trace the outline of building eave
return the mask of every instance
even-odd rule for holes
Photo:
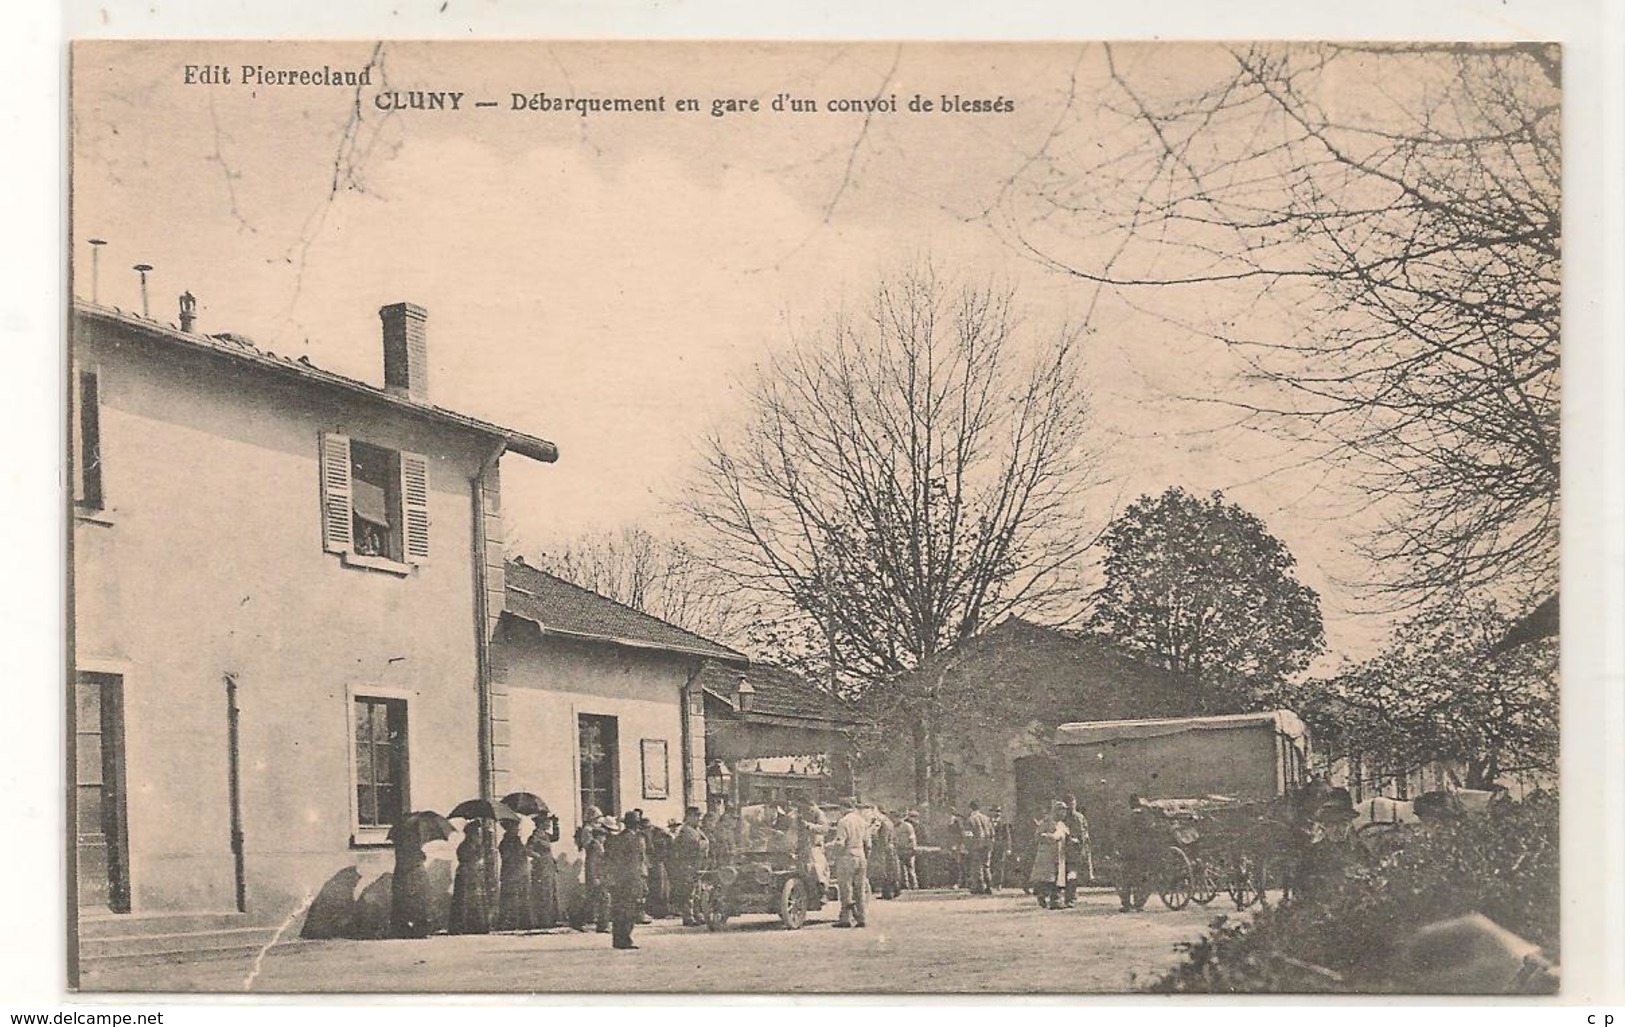
[[[194,351],[214,355],[264,369],[275,374],[381,404],[412,416],[465,431],[502,444],[507,451],[547,464],[558,460],[558,448],[550,441],[431,404],[419,402],[298,360],[228,342],[204,334],[183,332],[177,328],[123,311],[78,300],[73,302],[73,315],[116,326],[154,341],[184,346]]]
[[[539,619],[508,609],[503,614],[534,625],[544,637],[554,637],[568,640],[610,645],[634,650],[660,652],[706,660],[713,660],[743,667],[748,666],[748,659],[741,654],[615,636],[604,633],[573,631],[550,626]]]

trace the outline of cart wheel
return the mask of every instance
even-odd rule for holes
[[[1169,910],[1177,911],[1186,907],[1192,899],[1194,874],[1191,862],[1187,854],[1178,846],[1171,846],[1167,851],[1163,871],[1160,877],[1158,895]]]
[[[1205,907],[1215,899],[1218,892],[1217,878],[1212,867],[1206,861],[1196,860],[1194,866],[1194,872],[1191,899],[1198,904]]]
[[[1231,866],[1226,890],[1238,911],[1248,908],[1260,897],[1256,881],[1257,870],[1251,857],[1244,856]]]
[[[806,924],[808,906],[806,885],[798,878],[792,877],[784,882],[779,905],[779,916],[785,928],[789,930],[798,930]]]

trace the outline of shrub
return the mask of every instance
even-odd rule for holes
[[[1541,948],[1554,964],[1559,958],[1558,802],[1555,795],[1539,794],[1522,803],[1496,802],[1484,814],[1419,830],[1382,852],[1308,881],[1308,893],[1278,907],[1259,911],[1248,922],[1220,917],[1200,940],[1180,946],[1186,959],[1148,986],[1157,992],[1396,992],[1416,990],[1392,959],[1416,929],[1476,911]]]

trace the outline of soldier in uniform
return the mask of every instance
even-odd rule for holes
[[[911,810],[907,812],[898,824],[896,843],[900,872],[900,890],[919,890],[919,883],[916,862],[919,843],[917,824],[919,820],[919,812]]]
[[[694,892],[699,871],[706,865],[711,848],[709,837],[701,828],[701,814],[698,806],[689,806],[685,811],[684,821],[677,829],[668,850],[668,867],[670,875],[672,908],[682,919],[683,925],[692,926],[702,922],[695,907]]]
[[[835,927],[862,928],[866,926],[867,861],[871,839],[869,819],[859,810],[856,799],[841,799],[842,815],[836,824],[833,842],[837,857],[836,871],[841,907]]]
[[[968,887],[967,837],[968,833],[965,822],[956,808],[950,812],[950,817],[946,830],[946,842],[953,869],[953,882],[951,887],[960,888]]]
[[[968,887],[972,894],[991,894],[992,882],[991,862],[994,838],[994,826],[992,820],[980,810],[979,802],[973,800],[970,804],[970,813],[964,822]]]
[[[583,821],[576,834],[576,844],[583,854],[584,891],[573,920],[577,930],[585,930],[586,921],[595,921],[597,933],[608,933],[610,929],[608,896],[603,873],[605,817],[595,806],[587,806],[583,813]]]
[[[1001,889],[1009,885],[1015,859],[1015,839],[1012,825],[1002,817],[1002,807],[994,806],[990,818],[993,822],[994,836],[992,855],[992,883],[994,888]]]
[[[896,899],[900,889],[900,871],[896,840],[896,824],[882,809],[874,808],[873,813],[872,841],[869,865],[869,879],[872,890],[883,900]]]
[[[1131,795],[1128,800],[1129,813],[1121,825],[1122,836],[1118,844],[1118,889],[1122,911],[1142,910],[1150,895],[1150,869],[1156,856],[1157,842],[1151,813],[1142,803],[1138,795]]]
[[[830,877],[827,853],[825,847],[830,829],[827,819],[811,795],[803,796],[794,821],[797,840],[797,853],[799,866],[810,869],[821,887],[827,887]]]
[[[671,820],[665,828],[649,820],[646,832],[650,864],[647,909],[650,916],[657,920],[673,915],[674,906],[671,882],[670,849],[672,841],[680,825],[679,821]]]

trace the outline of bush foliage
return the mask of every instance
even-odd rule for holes
[[[1342,992],[1416,992],[1417,986],[1395,959],[1412,933],[1426,925],[1476,911],[1539,947],[1554,964],[1559,960],[1559,894],[1558,803],[1555,795],[1538,794],[1521,803],[1497,802],[1482,815],[1418,830],[1311,882],[1307,894],[1256,914],[1249,922],[1220,917],[1200,940],[1181,946],[1187,958],[1148,987],[1152,991],[1171,993]]]

